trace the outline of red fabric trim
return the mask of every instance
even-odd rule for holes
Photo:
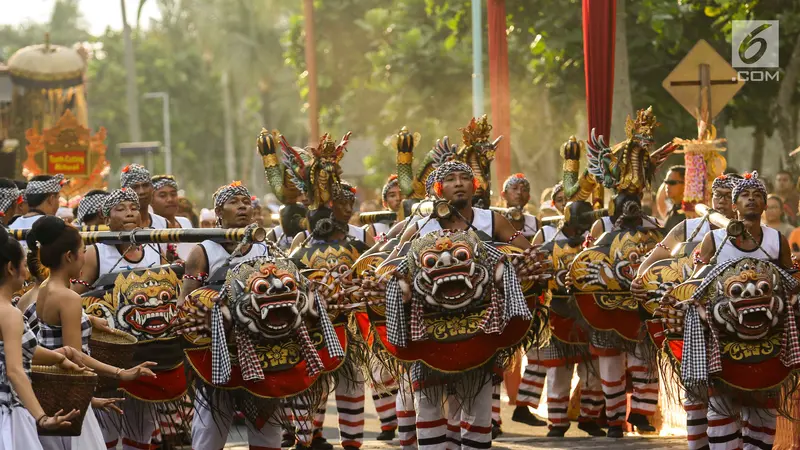
[[[606,386],[611,387],[619,386],[625,383],[625,379],[624,378],[617,381],[611,381],[601,380],[602,385]]]
[[[636,413],[641,414],[645,416],[652,416],[656,413],[655,412],[656,405],[652,405],[654,409],[652,411],[639,409],[637,408],[632,408],[630,409],[630,413]]]
[[[687,439],[688,441],[692,441],[704,439],[708,437],[707,434],[708,433],[700,433],[702,434],[691,435],[687,435]]]
[[[363,420],[353,421],[349,421],[341,418],[341,416],[340,416],[338,421],[339,425],[343,425],[353,427],[359,427],[364,425],[365,421],[362,419]]]
[[[711,427],[719,427],[727,425],[733,423],[737,421],[737,417],[726,417],[728,418],[713,420],[708,420],[708,426]]]
[[[118,439],[110,442],[106,442],[107,449],[115,449],[119,441],[118,440]]]
[[[461,421],[461,428],[471,432],[483,434],[489,434],[492,430],[492,426],[483,427],[471,424],[465,421]]]
[[[745,427],[749,429],[750,430],[761,433],[771,435],[775,435],[776,431],[775,429],[762,427],[753,426],[746,421],[743,421],[743,427]]]
[[[154,450],[155,448],[153,444],[147,443],[142,443],[136,442],[127,438],[122,438],[122,445],[127,446],[142,450]]]
[[[566,396],[562,397],[554,398],[548,396],[547,401],[550,402],[565,402],[570,400],[570,396]]]
[[[684,405],[684,410],[687,411],[693,411],[702,410],[707,408],[707,406],[703,404],[698,404],[696,405]]]
[[[447,425],[447,419],[443,418],[435,421],[417,421],[416,426],[418,429],[421,428],[434,428]]]
[[[593,294],[585,293],[580,293],[575,295],[577,305],[581,313],[591,327],[598,330],[610,330],[614,331],[622,337],[628,340],[635,341],[639,340],[639,333],[641,326],[641,322],[638,311],[633,311],[618,309],[610,310],[602,308],[598,305]],[[607,0],[600,0],[599,3],[603,3]]]
[[[396,407],[397,406],[393,403],[388,403],[388,404],[378,407],[376,405],[376,412],[382,412],[387,411]]]
[[[400,440],[400,445],[403,446],[410,446],[416,442],[417,441],[417,437],[415,436],[408,440]]]
[[[336,398],[337,401],[345,401],[353,403],[362,402],[365,400],[365,396],[355,397],[349,397],[341,395],[337,395]]]
[[[405,411],[397,410],[397,414],[398,418],[403,418],[416,417],[416,412],[414,411]]]

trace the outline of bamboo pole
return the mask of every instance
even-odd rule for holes
[[[85,244],[103,243],[108,244],[123,244],[186,243],[197,243],[209,240],[216,242],[238,242],[247,237],[257,242],[263,242],[266,238],[267,231],[261,227],[252,229],[244,228],[220,229],[216,228],[206,229],[146,229],[131,231],[84,231],[80,232]],[[12,236],[19,240],[25,240],[30,229],[8,230]]]

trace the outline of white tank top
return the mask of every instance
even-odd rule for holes
[[[701,242],[707,233],[711,231],[710,225],[708,220],[703,221],[703,218],[691,218],[685,220],[685,234],[684,238],[687,242]],[[689,239],[695,231],[701,224],[702,221],[702,226],[691,241]]]
[[[155,267],[161,265],[161,256],[156,247],[152,245],[143,245],[144,254],[141,260],[136,262],[123,258],[121,254],[115,245],[111,245],[99,243],[95,245],[98,257],[98,275],[101,276],[110,273],[115,273],[140,268]]]
[[[151,223],[149,228],[156,229],[168,229],[168,222],[164,217],[151,212],[149,214],[151,219],[150,221]]]
[[[372,224],[376,237],[383,234],[387,234],[390,230],[392,226],[393,225],[382,222],[377,222]]]
[[[493,226],[493,211],[486,209],[476,208],[472,207],[473,215],[472,225],[478,230],[488,235],[490,239],[494,239]],[[431,232],[440,230],[442,229],[441,225],[437,219],[432,219],[430,220],[427,217],[417,220],[417,227],[419,230],[419,236],[423,236]]]
[[[548,225],[544,225],[542,229],[544,240],[544,242],[548,242],[552,240],[561,240],[566,239],[565,235],[555,227]],[[557,236],[553,239],[554,234]],[[556,231],[559,233],[556,235]]]
[[[206,255],[209,272],[209,276],[214,274],[217,269],[223,266],[230,255],[221,244],[208,240],[199,243],[203,248]],[[231,266],[239,262],[248,259],[260,256],[266,256],[269,254],[267,246],[262,243],[253,243],[249,251],[244,255],[235,257],[231,259]]]
[[[731,241],[725,242],[717,257],[717,263],[745,257],[767,260],[778,261],[780,257],[780,247],[781,245],[780,232],[772,228],[762,225],[762,241],[760,247],[750,251],[745,251],[738,248]],[[715,252],[727,237],[727,230],[723,229],[711,230]]]
[[[647,216],[650,220],[642,219],[642,225],[644,229],[654,229],[659,227],[655,225],[659,223],[655,218],[651,216]],[[601,219],[603,227],[603,231],[606,232],[611,231],[615,229],[614,225],[612,222],[610,217],[606,216]]]
[[[276,243],[280,249],[286,250],[291,247],[292,240],[295,236],[288,236],[284,231],[281,225],[274,227],[273,229],[276,239]]]
[[[536,234],[539,229],[539,223],[536,217],[526,213],[523,215],[524,221],[523,229],[520,231],[524,237],[530,239]]]
[[[191,251],[195,246],[197,244],[189,243],[180,243],[176,245],[176,250],[179,258],[185,261],[187,260]],[[176,220],[179,224],[181,229],[191,229],[193,228],[192,224],[190,220],[184,217],[176,216]]]
[[[42,215],[34,215],[36,216],[24,217],[20,217],[13,222],[9,227],[10,230],[23,229],[30,229],[35,222],[42,217],[45,217]]]

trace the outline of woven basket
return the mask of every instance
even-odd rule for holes
[[[137,340],[134,336],[119,330],[113,329],[111,333],[95,328],[92,332],[89,345],[92,357],[97,360],[106,364],[124,369],[130,368],[136,347]],[[97,390],[98,395],[101,396],[112,393],[119,387],[119,380],[107,377],[101,377],[98,381]]]
[[[83,373],[69,372],[54,366],[41,366],[33,365],[31,373],[31,377],[33,389],[45,413],[51,416],[61,409],[65,414],[74,409],[80,410],[80,414],[78,418],[71,420],[71,427],[55,430],[39,430],[39,435],[52,436],[77,436],[81,434],[83,420],[94,393],[98,377],[93,373]]]

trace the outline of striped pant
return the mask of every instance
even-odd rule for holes
[[[687,441],[689,450],[701,450],[709,448],[709,443],[707,431],[708,427],[708,409],[706,404],[702,402],[693,400],[687,397],[684,401],[684,409],[687,415]]]
[[[196,401],[194,418],[192,425],[192,450],[219,450],[225,446],[234,417],[235,411],[227,405],[221,404],[215,406],[226,410],[216,411],[213,416],[205,401]],[[281,429],[279,425],[271,424],[268,420],[262,428],[257,429],[248,421],[247,425],[249,450],[281,450]],[[149,447],[137,447],[141,448],[151,448]]]
[[[627,401],[626,394],[626,369],[631,375],[633,390],[631,398],[631,413],[637,413],[647,416],[654,416],[658,401],[658,378],[656,372],[650,372],[644,362],[631,353],[612,356],[598,356],[598,363],[603,392],[605,399],[607,420],[610,426],[622,426],[626,420]]]
[[[361,371],[353,371],[357,375],[357,380],[339,380],[335,392],[339,426],[340,442],[341,446],[352,446],[360,449],[363,441],[364,418],[365,385]],[[292,413],[298,428],[297,437],[299,442],[304,445],[309,445],[313,437],[321,434],[325,417],[325,404],[327,400],[327,395],[323,404],[314,416],[312,423],[308,423],[309,414],[303,414],[302,407]]]
[[[372,374],[375,380],[379,382],[380,386],[371,386],[373,392],[372,397],[378,417],[381,423],[381,431],[387,431],[397,430],[398,425],[398,419],[396,409],[396,401],[398,393],[397,383],[388,372],[387,370],[378,363],[373,363],[372,370]]]
[[[571,382],[575,368],[575,363],[547,368],[548,412],[548,419],[551,423],[551,427],[569,428],[570,422],[568,415],[568,410],[570,399]],[[584,362],[576,364],[581,383],[580,387],[581,405],[579,421],[593,421],[599,418],[604,404],[603,393],[600,380],[596,375],[597,369]],[[592,360],[592,366],[596,366],[596,360]]]
[[[442,398],[434,395],[434,391],[425,389],[419,390],[414,393],[416,405],[416,425],[418,437],[418,448],[422,450],[457,449],[489,449],[492,443],[491,425],[492,384],[488,379],[478,392],[471,405],[467,408],[462,407],[452,396],[447,398],[447,415],[445,416],[442,406]]]
[[[731,450],[735,449],[752,450],[771,449],[774,442],[777,418],[775,409],[758,408],[735,405],[730,401],[724,401],[723,397],[711,396],[707,416],[708,420],[707,435],[710,450]],[[733,416],[723,415],[720,411],[733,413]],[[741,415],[741,422],[736,415],[737,413]]]
[[[502,425],[501,410],[501,384],[499,383],[493,386],[492,395],[492,421],[498,425],[498,426]]]
[[[130,398],[125,400],[119,405],[125,414],[124,418],[127,422],[127,426],[122,427],[121,418],[117,413],[97,409],[96,413],[107,448],[115,448],[121,439],[124,450],[132,449],[149,448],[153,434],[157,427],[158,417],[151,403]]]
[[[398,420],[398,436],[402,450],[413,450],[417,449],[417,439],[416,416],[416,412],[414,404],[414,397],[411,391],[408,383],[404,383],[398,393],[396,401],[396,409]]]
[[[528,364],[525,368],[519,388],[516,406],[527,406],[534,409],[538,409],[541,398],[546,376],[546,368],[538,363],[538,349],[532,349],[527,353],[528,360]]]

